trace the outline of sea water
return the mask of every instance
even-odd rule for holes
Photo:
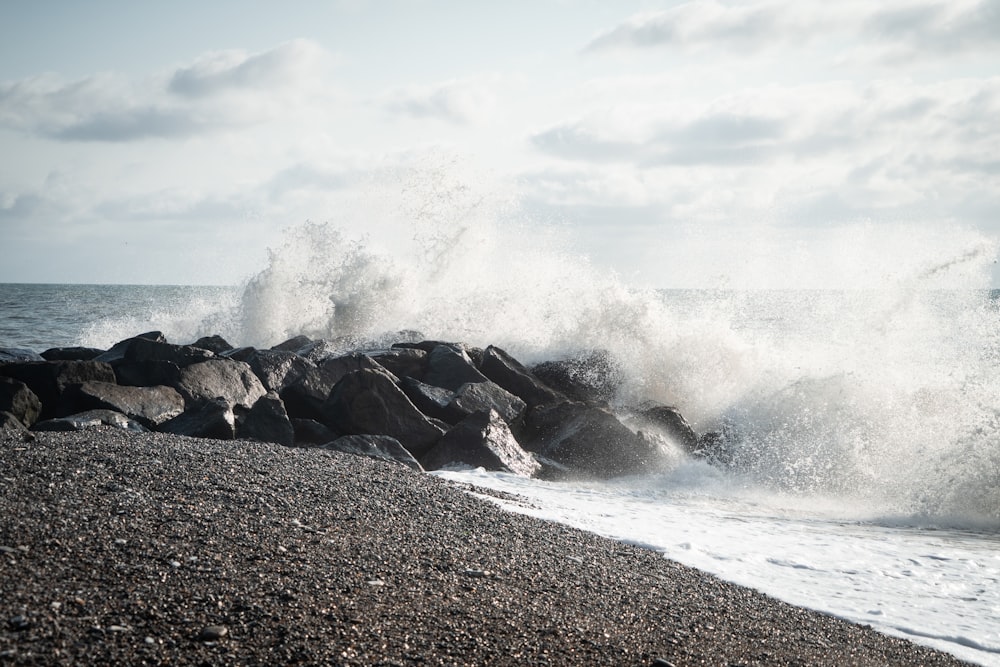
[[[43,348],[64,345],[106,346],[143,331],[162,330],[173,343],[219,333],[236,345],[270,346],[298,334],[329,338],[346,335],[375,339],[402,329],[417,330],[427,338],[499,345],[526,363],[604,350],[613,358],[620,383],[613,405],[623,409],[649,401],[678,406],[698,432],[716,432],[725,446],[724,462],[691,458],[666,438],[661,440],[665,464],[643,476],[602,482],[551,483],[476,470],[438,472],[443,478],[509,491],[521,500],[503,500],[504,506],[633,543],[783,599],[931,645],[981,664],[1000,665],[1000,315],[987,279],[997,246],[974,232],[957,229],[920,240],[915,233],[876,235],[875,247],[833,244],[822,259],[824,275],[836,274],[838,257],[843,258],[843,288],[654,290],[630,285],[569,251],[559,234],[546,235],[520,220],[518,207],[459,189],[433,196],[428,204],[377,196],[341,223],[307,223],[290,229],[261,271],[236,288],[0,285],[0,346]],[[788,271],[779,252],[765,265]],[[844,238],[872,240],[868,228]]]

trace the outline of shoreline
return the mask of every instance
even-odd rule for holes
[[[32,442],[0,437],[0,664],[636,664],[959,665],[958,658],[822,614],[796,607],[668,560],[658,553],[508,511],[443,480],[390,463],[328,451],[246,441],[222,441],[101,429],[70,433],[36,433]]]

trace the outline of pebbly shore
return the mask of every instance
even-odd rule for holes
[[[398,464],[331,451],[240,440],[226,441],[103,428],[74,432],[38,432],[30,439],[0,435],[0,664],[241,665],[329,664],[340,665],[962,665],[953,657],[834,618],[794,607],[670,561],[656,553],[529,517],[509,513],[462,488]]]

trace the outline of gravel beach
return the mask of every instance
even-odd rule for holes
[[[956,665],[958,659],[862,627],[788,605],[673,562],[655,553],[521,515],[512,514],[445,481],[395,464],[320,450],[243,441],[218,441],[103,429],[72,433],[37,433],[33,441],[0,437],[0,664],[166,664],[525,665]]]

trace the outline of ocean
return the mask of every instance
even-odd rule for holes
[[[156,329],[178,344],[216,333],[237,345],[269,346],[301,333],[314,337],[357,335],[373,338],[390,331],[415,329],[428,338],[498,345],[526,363],[606,349],[617,363],[618,407],[654,401],[678,406],[698,432],[722,432],[732,453],[726,466],[691,458],[667,441],[671,464],[647,475],[598,483],[552,483],[471,469],[434,473],[446,479],[507,491],[519,499],[493,500],[505,507],[651,548],[669,557],[798,605],[816,609],[947,651],[978,664],[1000,665],[1000,314],[996,292],[970,285],[941,285],[939,270],[878,288],[842,290],[656,290],[635,288],[566,254],[527,244],[513,249],[469,235],[443,246],[437,239],[410,255],[393,255],[344,237],[329,225],[308,224],[290,232],[263,270],[238,287],[0,285],[0,346],[35,349],[76,345],[106,348],[125,337]]]

